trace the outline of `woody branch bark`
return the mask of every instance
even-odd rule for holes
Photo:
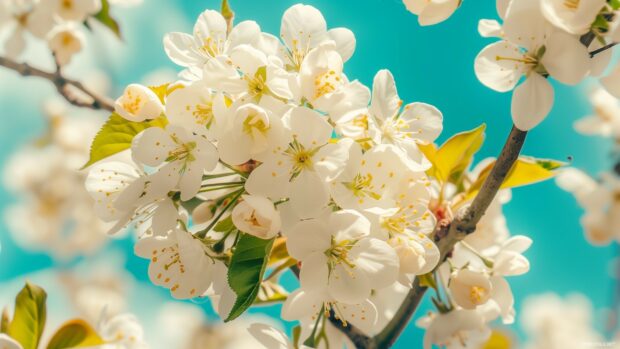
[[[84,86],[81,82],[64,77],[60,69],[57,69],[56,72],[48,72],[31,66],[26,63],[20,63],[5,57],[0,57],[0,65],[8,69],[12,70],[25,77],[30,76],[34,76],[48,80],[53,83],[60,95],[66,99],[70,103],[76,106],[97,110],[101,110],[114,111],[114,106],[112,101],[108,97],[100,96]]]

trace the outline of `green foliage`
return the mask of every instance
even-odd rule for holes
[[[232,220],[232,216],[230,215],[224,219],[221,220],[214,226],[213,230],[217,232],[226,233],[232,231],[235,227]]]
[[[119,39],[122,39],[119,23],[110,15],[110,5],[108,0],[102,0],[101,3],[102,6],[100,11],[92,17],[111,30]]]
[[[228,322],[238,317],[253,304],[258,294],[274,239],[268,240],[261,239],[247,234],[242,234],[234,250],[230,263],[228,273],[228,283],[237,296],[234,306],[225,321]]]
[[[43,288],[27,283],[24,287],[18,294],[15,301],[15,308],[12,320],[8,326],[7,334],[12,338],[21,344],[24,349],[36,349],[38,345],[45,326],[46,318],[46,300],[47,296]]]
[[[90,153],[90,160],[82,167],[85,168],[96,162],[130,148],[133,138],[142,131],[150,127],[163,127],[168,123],[166,119],[162,117],[148,121],[138,122],[133,122],[125,119],[116,113],[112,114],[95,137],[91,146]]]
[[[89,324],[81,320],[72,320],[65,323],[54,335],[48,344],[47,349],[60,349],[77,348],[90,347],[105,344],[105,342]]]
[[[449,139],[438,149],[434,145],[424,146],[421,149],[432,164],[429,175],[433,176],[442,182],[451,181],[449,182],[457,183],[465,170],[469,167],[473,159],[474,154],[478,151],[484,142],[486,125],[482,125],[472,130],[456,134]]]

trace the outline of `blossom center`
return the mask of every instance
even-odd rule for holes
[[[329,70],[329,71],[319,75],[315,79],[315,100],[323,96],[336,90],[337,85],[340,83],[341,79],[339,75],[333,70]]]
[[[563,4],[564,6],[565,7],[571,10],[575,10],[578,8],[580,1],[581,0],[564,0]]]
[[[343,264],[350,268],[355,268],[355,264],[349,257],[349,253],[352,248],[355,244],[355,241],[345,240],[337,242],[333,236],[331,242],[331,247],[324,252],[328,259],[328,268],[330,272],[334,270],[337,265]]]
[[[318,148],[312,149],[307,149],[296,140],[289,144],[289,148],[284,153],[290,157],[292,163],[291,176],[293,178],[295,177],[304,170],[312,170],[313,166],[313,157],[318,150]]]
[[[350,190],[351,190],[356,197],[360,198],[360,203],[363,203],[363,198],[370,197],[375,200],[381,199],[381,195],[373,191],[374,186],[373,183],[373,176],[369,173],[365,175],[357,173],[351,182],[347,182],[343,184]]]
[[[476,304],[477,305],[481,304],[483,299],[487,295],[487,291],[485,288],[478,286],[471,286],[470,288],[469,297],[472,303]]]
[[[191,112],[196,122],[201,125],[206,126],[208,129],[212,123],[214,118],[212,102],[204,102],[206,103],[198,104],[194,105],[193,110]],[[191,107],[187,105],[186,110],[191,111]]]
[[[200,49],[208,55],[213,58],[216,57],[222,53],[223,49],[224,41],[220,39],[215,40],[210,36],[203,39],[203,45]]]

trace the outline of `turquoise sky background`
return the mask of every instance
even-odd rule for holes
[[[405,102],[421,101],[436,105],[444,114],[444,132],[440,139],[441,143],[454,133],[487,123],[487,139],[476,160],[497,155],[510,129],[510,94],[500,94],[482,86],[474,76],[473,61],[478,52],[492,40],[480,38],[477,32],[477,21],[482,18],[496,18],[495,2],[491,0],[465,0],[463,5],[449,21],[433,27],[420,27],[415,16],[407,12],[401,2],[397,0],[313,0],[304,2],[322,10],[329,27],[347,26],[356,34],[357,46],[355,54],[345,67],[348,77],[370,85],[378,69],[389,68],[395,76],[400,95]],[[610,261],[615,256],[614,247],[593,247],[585,241],[579,223],[581,212],[571,196],[558,188],[552,181],[513,191],[513,200],[505,209],[511,233],[529,235],[535,241],[527,256],[531,262],[531,273],[510,280],[517,300],[517,310],[525,296],[551,291],[564,295],[573,292],[584,293],[598,310],[611,304],[613,280],[609,277]],[[112,78],[115,87],[111,95],[117,95],[125,84],[142,80],[150,72],[164,68],[177,69],[167,58],[161,44],[162,34],[168,31],[190,32],[196,17],[204,8],[218,8],[219,2],[214,0],[196,1],[145,0],[143,6],[116,11],[126,35],[124,42],[118,43],[106,32],[99,33],[78,71],[88,71],[88,67],[103,67]],[[579,135],[572,129],[573,121],[589,113],[590,109],[585,93],[594,80],[577,87],[556,86],[556,100],[554,109],[548,118],[528,136],[523,154],[565,160],[572,158],[573,165],[595,174],[610,166],[609,151],[611,145],[604,141]],[[16,79],[13,74],[0,72],[0,112],[2,119],[0,130],[0,166],[5,163],[7,156],[44,130],[39,104],[54,91],[45,81]],[[0,224],[0,240],[2,247],[0,258],[0,282],[18,279],[31,272],[51,267],[68,268],[79,261],[58,265],[47,256],[19,250],[11,240],[3,220]],[[254,19],[268,32],[278,35],[282,13],[297,0],[230,0],[239,20]],[[107,250],[123,250],[128,258],[125,266],[138,279],[146,282],[147,262],[132,256],[132,241],[115,241]],[[407,348],[421,342],[422,332],[411,325],[395,348]],[[0,210],[16,199],[8,194],[6,188],[0,188]],[[145,289],[167,298],[167,291],[152,286]],[[277,316],[278,308],[269,308],[267,312]],[[206,311],[211,312],[209,305],[203,305]]]

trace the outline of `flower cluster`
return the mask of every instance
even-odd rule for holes
[[[437,220],[451,220],[466,209],[488,174],[492,162],[485,162],[472,172],[467,171],[484,139],[484,126],[455,136],[438,149],[433,143],[442,131],[443,116],[436,107],[419,102],[405,104],[399,97],[393,75],[387,70],[377,72],[371,89],[343,74],[344,64],[355,52],[355,35],[346,28],[328,29],[322,14],[314,7],[298,4],[283,14],[280,38],[261,31],[257,23],[247,20],[232,27],[230,18],[208,9],[199,16],[192,34],[170,33],[162,40],[169,58],[181,67],[180,80],[160,86],[129,85],[115,103],[115,112],[93,141],[86,186],[94,199],[97,214],[112,225],[111,235],[130,227],[139,233],[134,253],[150,261],[149,274],[152,283],[169,289],[173,297],[183,299],[209,296],[222,319],[233,320],[252,304],[284,301],[281,318],[301,322],[301,337],[311,343],[338,347],[349,340],[332,323],[350,324],[370,336],[376,335],[392,320],[416,277],[435,289],[437,314],[431,314],[422,321],[428,329],[426,342],[447,345],[461,342],[466,332],[477,331],[486,340],[486,323],[501,317],[505,323],[513,322],[513,297],[505,278],[529,271],[529,262],[522,254],[532,242],[523,236],[510,237],[501,210],[506,194],[496,201],[479,224],[477,231],[455,247],[449,257],[434,242]],[[511,177],[535,174],[540,177],[512,180],[522,185],[552,177],[552,172],[534,160],[521,160]],[[257,325],[250,330],[260,341],[286,343],[287,336],[265,325]],[[290,269],[299,277],[299,287],[290,293],[277,283],[279,274]]]
[[[20,57],[26,48],[28,36],[46,41],[58,65],[67,65],[73,56],[82,50],[85,42],[84,25],[89,20],[107,21],[106,25],[113,27],[110,23],[115,22],[109,17],[108,0],[0,0],[0,33],[8,34],[4,47],[4,55],[12,59]]]
[[[372,91],[357,80],[349,80],[342,69],[356,47],[353,33],[345,28],[328,29],[320,12],[311,6],[295,5],[284,13],[280,39],[262,32],[256,22],[243,21],[227,32],[226,20],[217,11],[207,10],[199,16],[193,34],[171,33],[163,41],[170,59],[185,68],[179,81],[155,90],[136,84],[130,85],[116,102],[116,112],[127,122],[149,126],[133,138],[130,150],[132,161],[100,161],[90,168],[87,184],[101,218],[114,223],[111,234],[133,222],[141,233],[135,253],[152,261],[148,272],[153,283],[169,288],[175,298],[191,298],[209,295],[219,303],[219,311],[225,318],[236,298],[225,275],[243,236],[252,236],[262,240],[285,239],[289,257],[298,262],[301,287],[289,296],[282,313],[285,318],[312,322],[330,312],[344,322],[351,322],[372,331],[380,313],[371,298],[373,291],[389,287],[399,281],[408,284],[413,276],[431,271],[437,264],[440,252],[427,235],[434,229],[434,215],[428,210],[430,181],[424,172],[432,166],[418,147],[433,142],[442,130],[442,114],[433,106],[423,103],[402,104],[392,76],[386,69],[376,74]]]
[[[620,139],[620,101],[600,87],[591,93],[590,99],[593,109],[593,114],[585,117],[575,122],[574,126],[577,132],[591,136],[599,136],[614,139],[617,148],[613,149],[615,168],[602,174],[597,180],[585,172],[576,168],[568,168],[563,170],[556,180],[557,184],[563,189],[571,193],[585,212],[581,219],[581,223],[589,242],[595,245],[606,245],[615,240],[620,242],[620,161],[617,144]]]
[[[483,84],[496,91],[503,92],[514,90],[512,100],[512,115],[514,123],[519,129],[526,131],[538,125],[551,111],[554,101],[554,90],[548,78],[552,78],[563,84],[575,85],[588,76],[598,77],[603,74],[611,59],[611,50],[596,51],[618,41],[620,33],[616,4],[610,4],[603,0],[580,1],[576,0],[533,0],[513,1],[497,0],[497,6],[502,25],[494,20],[482,20],[478,28],[483,37],[497,37],[503,40],[489,45],[482,50],[475,61],[475,69],[477,77]],[[611,74],[601,79],[601,84],[611,93],[620,98],[620,89],[618,85],[620,68],[616,68]],[[521,77],[526,77],[520,85]]]

